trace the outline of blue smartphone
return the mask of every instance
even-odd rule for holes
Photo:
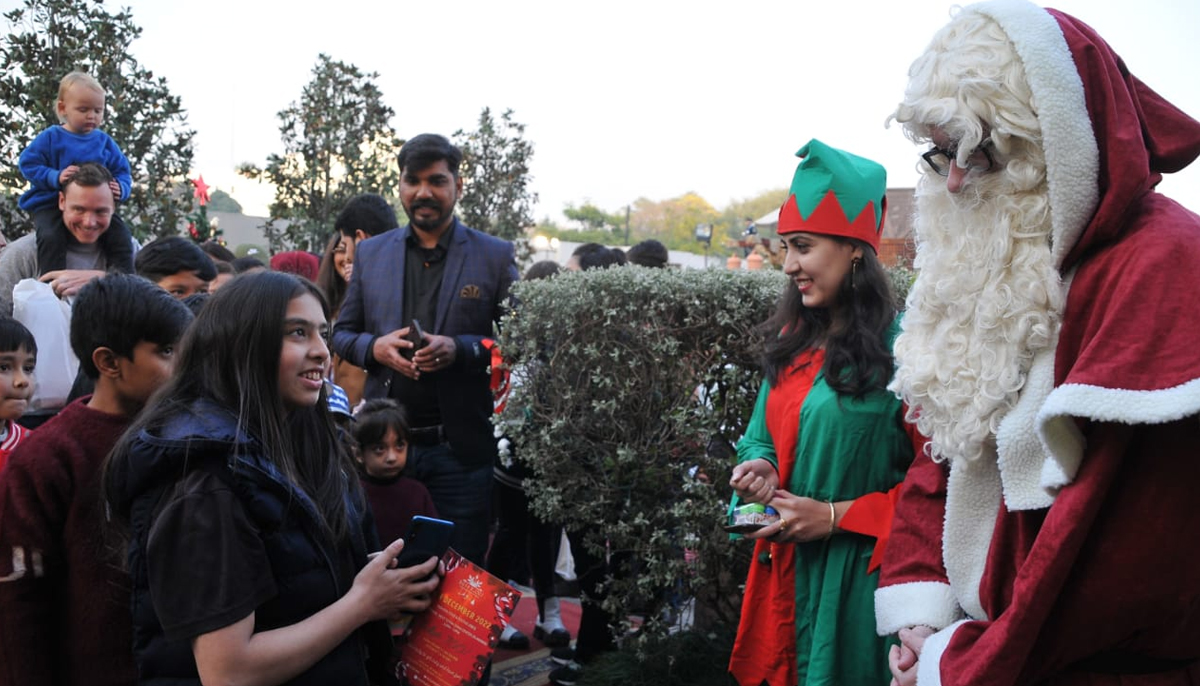
[[[441,558],[450,546],[455,523],[450,521],[417,515],[413,517],[407,534],[404,538],[405,544],[397,559],[398,567],[409,567],[419,565],[425,562],[431,557]]]

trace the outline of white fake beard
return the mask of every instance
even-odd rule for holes
[[[915,266],[919,274],[908,296],[902,331],[894,346],[898,368],[890,388],[910,406],[908,417],[929,440],[933,460],[977,460],[985,455],[995,456],[995,434],[1004,415],[1012,408],[1023,386],[1034,355],[1056,341],[1064,298],[1050,249],[1051,226],[1045,187],[1022,193],[1005,181],[1004,171],[976,178],[956,197],[947,192],[944,178],[927,176],[919,182],[915,228],[918,244]]]

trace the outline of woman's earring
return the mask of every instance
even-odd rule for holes
[[[852,259],[852,265],[851,282],[852,290],[856,290],[857,287],[856,282],[856,275],[857,267],[861,260],[858,258]]]

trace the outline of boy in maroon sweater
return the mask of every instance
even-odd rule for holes
[[[95,383],[95,393],[71,403],[16,448],[0,476],[0,686],[132,684],[136,679],[132,651],[129,583],[118,556],[103,544],[99,481],[103,459],[150,396],[172,373],[174,346],[193,317],[187,308],[149,281],[133,275],[115,274],[90,282],[79,293],[72,309],[71,344],[85,374]]]

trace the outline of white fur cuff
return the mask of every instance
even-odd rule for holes
[[[901,628],[919,625],[925,625],[938,629],[948,626],[964,616],[949,585],[941,582],[909,582],[878,588],[875,593],[877,631],[880,636],[897,633]]]
[[[960,625],[971,620],[961,620],[950,625],[927,638],[924,643],[917,666],[917,686],[940,686],[942,682],[940,678],[940,663],[943,654],[954,633]]]

